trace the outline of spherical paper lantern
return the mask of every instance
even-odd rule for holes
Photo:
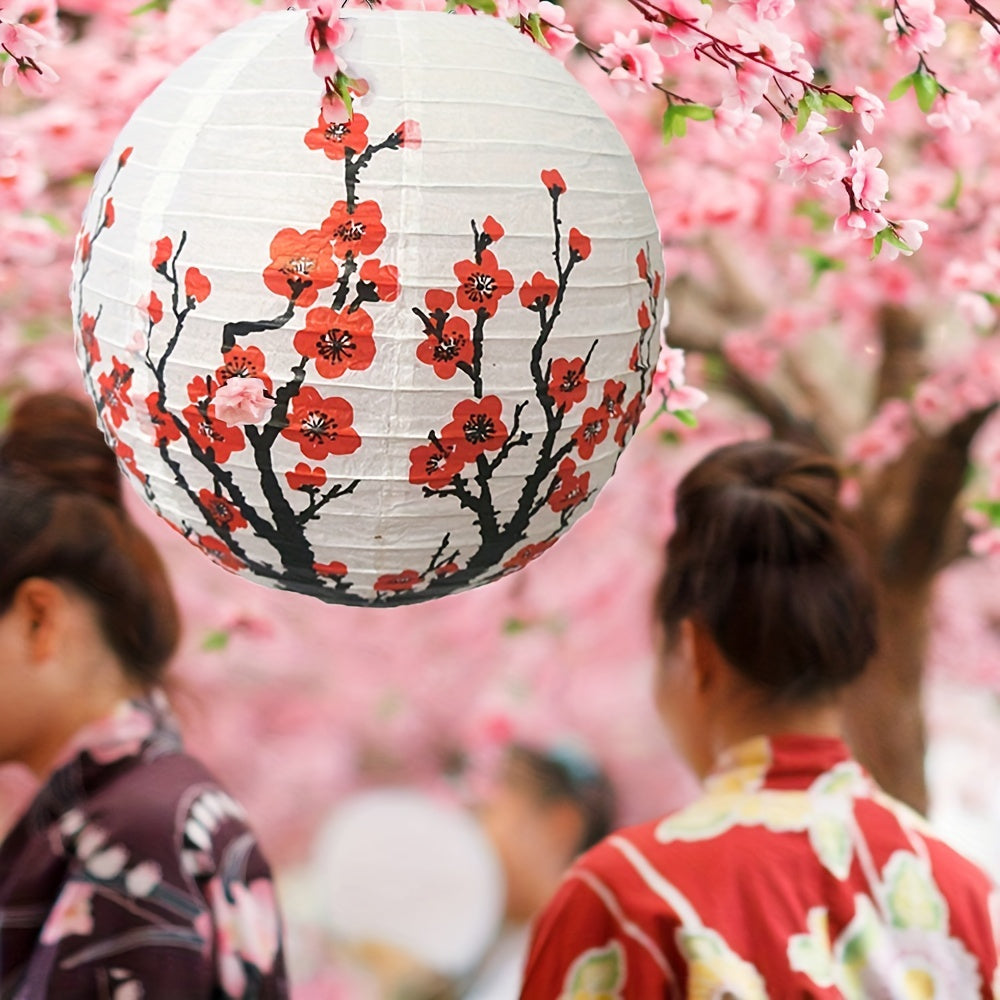
[[[354,33],[337,54],[371,85],[348,125],[329,125],[321,118],[304,11],[267,13],[215,39],[174,72],[135,112],[97,176],[76,249],[73,301],[80,361],[110,440],[151,506],[220,564],[264,583],[343,603],[397,604],[435,597],[513,572],[541,553],[589,506],[635,427],[651,380],[662,300],[658,230],[634,161],[612,124],[560,64],[499,18],[360,9],[344,16]]]

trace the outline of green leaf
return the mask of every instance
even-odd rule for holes
[[[1000,501],[983,500],[975,502],[971,504],[972,509],[985,514],[989,519],[993,526],[1000,526]]]
[[[829,229],[834,219],[823,207],[821,201],[814,199],[804,199],[797,204],[794,210],[795,215],[807,218],[812,222],[815,231],[825,231]]]
[[[893,229],[888,228],[881,233],[884,238],[884,242],[905,251],[912,253],[913,249],[901,239]]]
[[[853,109],[853,105],[839,94],[834,92],[824,94],[820,96],[824,105],[833,109],[850,113]]]
[[[515,617],[505,619],[502,625],[502,633],[506,635],[517,635],[527,630],[530,626],[528,622],[521,618]]]
[[[801,101],[798,106],[796,122],[796,130],[799,134],[804,130],[813,111],[805,101]]]
[[[540,15],[536,13],[531,13],[527,19],[527,23],[531,36],[536,43],[540,46],[547,49],[551,48],[542,31]]]
[[[677,114],[672,118],[672,132],[675,137],[684,137],[687,132],[687,120],[683,115]]]
[[[63,219],[53,213],[41,213],[40,218],[47,223],[52,230],[57,234],[61,236],[65,236],[69,234],[70,230]]]
[[[888,93],[888,101],[894,101],[902,97],[911,86],[914,85],[914,73],[904,77],[895,84]]]
[[[491,15],[495,15],[497,11],[495,0],[448,0],[446,7],[446,12],[453,12],[459,7],[465,7]]]
[[[811,283],[814,288],[822,275],[827,272],[844,270],[845,265],[842,260],[835,258],[809,247],[803,247],[800,251],[812,267],[812,276]]]
[[[714,116],[714,110],[710,107],[706,105],[695,103],[683,104],[676,106],[678,114],[682,115],[686,118],[697,121],[706,121],[711,120]]]
[[[149,0],[149,2],[143,4],[133,9],[130,13],[133,16],[138,16],[156,10],[166,12],[170,6],[171,0]]]
[[[878,232],[873,239],[873,243],[871,257],[872,260],[880,254],[885,238],[885,234],[888,230],[883,230]]]
[[[201,646],[202,650],[210,652],[221,651],[227,647],[230,637],[229,633],[224,630],[218,629],[208,631],[202,641]]]
[[[995,306],[1000,305],[1000,294],[988,291],[979,292],[989,304]]]
[[[926,72],[918,71],[913,76],[913,84],[920,110],[925,113],[930,112],[940,91],[939,85],[936,79]]]
[[[675,418],[681,423],[690,428],[695,428],[699,425],[697,419],[691,410],[683,410],[670,411]]]
[[[941,203],[939,207],[946,210],[952,210],[956,209],[963,189],[963,176],[960,171],[956,170],[952,188],[947,198]]]

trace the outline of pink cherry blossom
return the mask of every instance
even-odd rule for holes
[[[945,42],[946,23],[935,13],[936,8],[935,0],[898,0],[898,13],[886,18],[883,24],[892,44],[902,52],[909,54],[922,54],[939,47]]]
[[[855,91],[855,95],[852,102],[853,112],[859,115],[862,127],[869,133],[873,132],[875,122],[883,117],[886,107],[880,98],[863,87],[858,85]]]
[[[855,238],[871,239],[888,226],[888,221],[880,212],[861,209],[845,213],[837,217],[834,226],[836,232],[845,234]]]
[[[940,97],[934,111],[927,115],[927,121],[932,127],[950,130],[955,133],[962,134],[969,132],[973,125],[982,115],[982,106],[978,101],[971,99],[964,90],[955,88]]]
[[[697,28],[704,29],[707,25],[712,9],[710,5],[703,4],[700,0],[661,0],[659,7],[665,14],[664,22],[654,25],[651,41],[653,48],[661,55],[668,58],[690,49],[703,40],[704,36]]]
[[[775,20],[785,17],[795,9],[795,0],[735,0],[733,1],[746,11],[756,20]]]
[[[860,208],[870,211],[877,211],[887,194],[889,181],[887,173],[877,165],[882,161],[882,152],[873,146],[867,150],[859,139],[850,151],[851,165],[844,176],[850,183],[855,202]]]
[[[900,399],[891,399],[883,404],[876,417],[866,429],[855,435],[847,442],[846,453],[848,460],[870,469],[878,468],[898,458],[914,436],[914,431],[910,406]]]
[[[980,51],[985,61],[985,70],[993,80],[1000,79],[1000,33],[993,26],[984,23],[980,28],[981,46]]]
[[[755,55],[781,70],[793,70],[798,68],[798,60],[804,51],[803,46],[771,20],[757,20],[746,14],[743,6],[734,7],[732,17],[738,26],[737,35],[742,51]]]
[[[229,379],[217,389],[213,398],[215,415],[222,421],[232,426],[250,424],[266,424],[275,401],[268,396],[266,385],[262,379],[255,377],[235,377]]]
[[[796,132],[794,122],[788,122],[782,129],[782,136],[779,148],[783,157],[777,161],[780,178],[796,183],[806,181],[825,187],[841,179],[846,171],[844,165],[837,155],[836,147],[821,133],[828,126],[824,116],[814,113],[810,117],[806,127],[800,132]]]
[[[757,113],[739,108],[722,105],[715,110],[714,121],[716,129],[723,138],[741,145],[749,145],[756,140],[763,124],[763,118]]]
[[[887,242],[883,244],[882,255],[888,260],[895,260],[899,255],[908,256],[921,248],[923,241],[923,234],[928,228],[928,224],[918,219],[908,219],[895,222],[895,233],[910,249],[904,250]]]
[[[640,43],[637,29],[633,29],[626,34],[616,30],[613,42],[603,44],[598,52],[604,66],[610,70],[609,78],[623,96],[631,91],[648,92],[656,84],[660,83],[664,75],[660,57],[648,42]]]

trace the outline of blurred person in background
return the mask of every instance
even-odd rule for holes
[[[0,846],[0,996],[5,1000],[218,1000],[222,998],[269,1000],[286,997],[279,921],[269,869],[240,808],[198,762],[185,754],[161,687],[179,636],[178,614],[160,558],[124,509],[118,468],[89,407],[65,395],[28,396],[16,407],[0,440],[0,762],[25,765],[43,786]]]
[[[460,995],[466,1000],[517,1000],[526,957],[530,923],[556,889],[567,868],[577,856],[600,841],[614,828],[615,796],[610,780],[589,755],[569,743],[545,749],[515,743],[507,750],[496,786],[478,811],[480,820],[500,859],[506,890],[503,928],[468,988]]]
[[[675,499],[676,525],[654,606],[660,651],[656,682],[656,703],[678,751],[705,784],[702,797],[676,814],[609,836],[572,868],[535,926],[522,1000],[651,1000],[655,998],[846,998],[850,1000],[964,1000],[1000,996],[993,887],[983,873],[931,834],[923,819],[876,787],[842,742],[841,690],[863,671],[876,646],[875,602],[860,549],[838,505],[839,473],[830,461],[787,443],[747,442],[713,451],[684,476]]]

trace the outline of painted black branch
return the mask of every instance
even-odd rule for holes
[[[226,352],[232,349],[235,345],[237,338],[258,332],[280,329],[293,317],[297,295],[293,295],[289,300],[285,310],[278,316],[272,319],[266,320],[238,321],[226,323],[223,327],[222,351]]]

